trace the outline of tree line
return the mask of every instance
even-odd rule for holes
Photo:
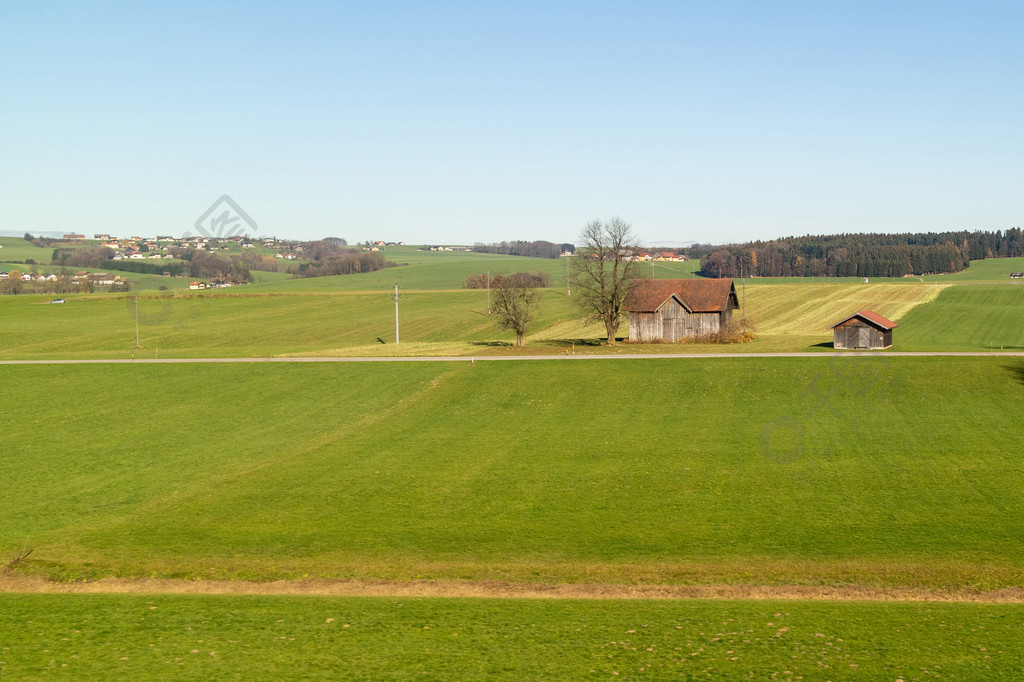
[[[386,260],[381,252],[366,252],[355,249],[339,249],[335,252],[326,253],[322,250],[316,250],[315,255],[315,260],[299,264],[292,272],[295,277],[301,278],[352,274],[377,271],[387,267],[392,267],[397,264]]]
[[[995,257],[1015,257],[1024,255],[1024,241],[1020,227],[1003,231],[988,231],[902,234],[849,234],[808,236],[724,246],[698,245],[681,250],[688,256],[701,259],[702,274],[711,277],[766,276],[850,277],[893,277],[958,272],[969,266],[969,261]]]
[[[558,259],[564,251],[575,252],[575,245],[568,243],[557,244],[547,241],[504,241],[497,243],[486,244],[479,242],[475,243],[471,249],[475,252],[528,257]]]

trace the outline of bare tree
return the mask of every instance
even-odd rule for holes
[[[573,302],[588,319],[602,322],[606,328],[608,345],[613,345],[623,314],[623,308],[632,280],[640,277],[640,263],[632,259],[637,248],[631,224],[619,218],[613,218],[608,221],[593,220],[584,227],[579,236],[581,244],[571,261],[570,279],[574,290]]]
[[[536,278],[526,273],[517,273],[513,275],[497,275],[492,279],[493,311],[496,316],[498,325],[502,328],[512,330],[516,335],[516,347],[523,347],[524,338],[528,324],[535,319],[539,297]]]

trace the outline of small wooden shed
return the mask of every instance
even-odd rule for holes
[[[679,279],[675,280],[638,280],[634,282],[626,299],[624,309],[629,313],[629,339],[634,342],[647,343],[662,341],[674,342],[680,339],[714,334],[727,329],[732,319],[732,310],[740,307],[732,279]]]
[[[835,324],[831,327],[834,333],[834,349],[877,349],[892,347],[892,329],[899,325],[869,310],[861,310]]]

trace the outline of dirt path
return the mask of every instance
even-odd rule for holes
[[[816,600],[848,601],[855,600],[921,602],[1024,603],[1024,589],[1016,587],[994,591],[958,591],[900,588],[728,585],[656,585],[644,586],[597,584],[521,584],[497,582],[447,581],[410,581],[402,582],[347,580],[301,580],[269,582],[137,579],[104,579],[92,582],[63,583],[32,577],[0,576],[0,592],[16,593],[261,595],[517,598],[592,599],[685,599]]]

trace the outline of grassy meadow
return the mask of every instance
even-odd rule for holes
[[[931,275],[922,277],[923,281],[936,282],[948,282],[952,283],[971,282],[1008,283],[1014,281],[1009,278],[1010,273],[1024,272],[1024,258],[991,258],[971,262],[970,267],[958,273],[943,275]]]
[[[0,462],[5,514],[0,519],[0,556],[14,555],[30,535],[32,572],[62,579],[131,576],[258,579],[320,577],[634,583],[779,583],[1001,589],[1024,581],[1024,519],[1013,512],[1024,504],[1014,407],[1022,397],[1022,364],[1005,358],[864,358],[806,358],[419,363],[5,366],[0,371],[11,396],[0,420],[7,455]]]
[[[933,305],[922,306],[908,313],[895,333],[901,337],[900,343],[921,350],[996,350],[1024,351],[1024,285],[980,285],[946,287]]]
[[[551,276],[553,286],[543,291],[538,319],[531,324],[524,353],[602,352],[603,326],[583,323],[565,291],[565,261],[473,253],[420,251],[413,247],[390,247],[385,256],[404,265],[376,272],[333,277],[292,279],[285,273],[253,272],[259,282],[244,287],[204,292],[182,291],[184,279],[130,274],[135,290],[128,298],[120,294],[67,295],[63,306],[45,306],[52,296],[0,297],[0,359],[255,356],[383,356],[406,355],[471,356],[510,352],[514,335],[499,329],[487,314],[487,292],[462,288],[467,275],[485,272],[545,271]],[[1024,267],[1024,259],[989,259],[956,276],[880,281],[803,280],[803,285],[780,286],[781,280],[759,279],[736,283],[745,310],[735,314],[756,329],[758,339],[744,345],[665,344],[620,346],[618,353],[827,351],[831,346],[830,325],[856,310],[867,307],[901,324],[895,335],[894,350],[982,350],[1019,348],[1023,343],[1015,311],[1024,288],[1012,284],[1005,273]],[[693,261],[681,263],[649,263],[641,268],[647,277],[692,277],[700,264]],[[391,297],[395,283],[400,284],[400,345],[394,345],[394,305]],[[139,347],[136,347],[134,297],[139,290]],[[8,239],[10,249],[36,248],[22,240]],[[628,330],[624,323],[618,334],[624,338]]]
[[[39,263],[49,263],[53,253],[53,248],[42,248],[19,237],[0,237],[0,262],[33,260]]]
[[[52,296],[0,296],[0,359],[227,357],[444,355],[470,356],[512,353],[604,353],[602,327],[582,322],[563,291],[552,287],[543,291],[537,320],[530,325],[526,349],[513,351],[513,334],[498,328],[493,317],[487,317],[487,292],[476,290],[403,290],[400,302],[400,344],[395,345],[395,307],[389,290],[344,292],[303,288],[344,278],[323,278],[208,292],[154,292],[138,294],[139,345],[136,349],[135,295],[66,295],[64,305],[47,305]],[[900,323],[894,338],[894,350],[1014,350],[1024,345],[1019,315],[1024,286],[985,284],[956,286],[925,284],[855,284],[788,286],[748,284],[739,296],[745,300],[747,321],[757,330],[758,339],[745,345],[683,344],[619,345],[614,353],[828,351],[831,347],[830,325],[857,309],[869,308]],[[287,289],[286,285],[297,285],[301,291]]]
[[[10,679],[33,679],[55,675],[84,679],[285,679],[321,677],[352,679],[583,679],[587,678],[718,679],[1015,679],[1024,667],[1020,642],[1024,632],[1024,608],[1019,605],[700,601],[544,600],[76,595],[0,595],[0,676]]]
[[[42,365],[0,365],[0,384],[8,397],[0,414],[0,568],[27,547],[34,551],[13,573],[75,583],[109,577],[233,580],[323,579],[633,586],[822,586],[866,594],[871,589],[946,590],[966,596],[1018,592],[1024,580],[1024,492],[1015,409],[1024,393],[1024,362],[1015,358],[830,357],[830,324],[864,307],[898,321],[894,350],[1022,350],[1024,291],[1004,275],[1024,268],[1024,259],[982,261],[959,275],[887,282],[747,280],[745,315],[760,337],[740,346],[669,344],[601,346],[602,329],[580,322],[564,292],[564,262],[477,254],[422,252],[406,246],[385,254],[403,266],[361,275],[295,280],[282,273],[257,273],[258,284],[203,293],[174,291],[174,279],[139,277],[138,349],[134,296],[69,294],[64,305],[49,305],[50,296],[0,297],[0,359],[439,355],[481,357],[494,354],[821,351],[821,357],[509,362]],[[1020,605],[801,601],[571,600],[174,595],[0,594],[0,677],[252,677],[341,676],[355,678],[574,678],[592,674],[663,678],[1014,678],[1024,667],[1019,645],[1024,616]],[[466,275],[546,270],[553,278],[522,352],[486,313],[486,292],[461,289]],[[654,277],[690,277],[697,263],[645,265]],[[27,241],[1,240],[0,260],[32,258]],[[400,283],[401,344],[394,344],[394,283]]]

